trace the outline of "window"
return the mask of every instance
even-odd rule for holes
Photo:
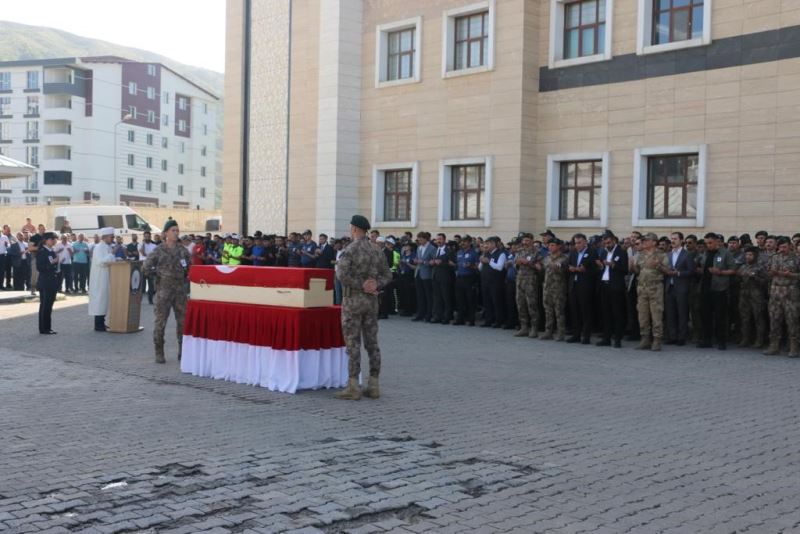
[[[418,180],[418,162],[413,162],[381,164],[373,167],[372,196],[372,212],[373,224],[377,227],[397,227],[414,228],[417,224]]]
[[[149,168],[153,168],[153,158],[151,157],[146,157],[146,167]]]
[[[485,165],[455,165],[450,167],[451,179],[451,203],[450,220],[475,220],[483,218],[482,197],[484,193],[485,181]]]
[[[161,145],[164,149],[168,148],[168,138],[166,137],[162,137]]]
[[[204,114],[208,114],[208,103],[203,102],[203,110]]]
[[[202,166],[200,170],[200,175],[203,177],[207,176],[206,175],[206,167],[204,166]]]
[[[666,51],[689,47],[707,45],[711,43],[711,29],[710,18],[712,13],[710,0],[638,0],[639,5],[637,35],[637,54],[645,54]]]
[[[163,114],[162,120],[163,126],[168,126],[169,124],[169,115],[167,114]]]
[[[184,194],[184,187],[183,185],[179,185],[177,186],[178,196],[183,196]]]
[[[146,144],[152,146],[153,144],[153,134],[148,133],[146,136]]]
[[[44,171],[44,178],[43,176],[44,185],[72,185],[72,175],[71,171]]]
[[[154,87],[147,87],[147,98],[153,100],[156,98],[156,92]]]
[[[163,94],[163,99],[165,104],[168,104],[170,100],[169,93],[165,91],[161,94]]]
[[[12,116],[11,109],[11,97],[0,97],[0,116]]]
[[[185,142],[182,141],[180,144],[180,151],[181,153],[185,153],[185,151],[186,147]]]
[[[584,0],[565,4],[563,58],[567,59],[592,55],[603,53],[605,45],[605,0]]]
[[[443,18],[443,76],[446,77],[485,71],[493,69],[494,29],[495,0],[489,0],[482,2],[448,11]]]
[[[132,177],[128,177],[127,180],[127,189],[131,190],[134,189],[134,178]]]
[[[0,72],[0,91],[12,91],[11,84],[11,72]]]
[[[129,106],[129,112],[131,120],[136,120],[138,116],[138,114],[136,106]]]
[[[156,122],[155,116],[155,112],[152,110],[148,110],[147,115],[147,122],[152,124]]]
[[[26,126],[26,140],[39,140],[39,121],[27,121]]]
[[[161,193],[167,194],[167,183],[165,182],[161,182]]]
[[[27,146],[26,149],[26,162],[27,164],[39,167],[39,146]]]
[[[208,135],[208,126],[209,125],[205,124],[203,126],[203,135]]]
[[[120,228],[124,228],[123,221],[124,220],[122,215],[98,215],[98,225],[100,228],[107,227]]]
[[[132,130],[128,130],[127,135],[127,140],[130,142],[135,142],[135,131],[131,129]]]
[[[558,227],[605,227],[607,219],[608,185],[609,153],[583,153],[577,154],[549,155],[547,161],[547,184],[546,225]]]
[[[184,165],[183,163],[179,163],[178,166],[178,174],[184,174]]]
[[[128,154],[127,157],[127,162],[128,166],[134,166],[135,164],[135,158],[134,154]]]
[[[156,66],[152,64],[148,64],[147,67],[147,74],[152,77],[155,77],[157,74],[156,70]]]
[[[37,90],[40,88],[39,83],[39,71],[27,71],[27,78],[26,89],[31,90]]]
[[[178,130],[181,132],[185,132],[186,130],[186,121],[183,119],[179,119],[178,122]]]
[[[183,97],[178,97],[178,109],[184,111],[187,109],[187,98]]]
[[[703,226],[706,173],[706,145],[679,147],[660,147],[637,149],[634,156],[633,217],[636,226]]]
[[[168,162],[166,159],[162,159],[161,163],[161,167],[162,171],[166,171],[168,167]]]
[[[152,190],[152,180],[148,179],[147,181],[146,179],[146,186],[145,188],[147,192],[151,192]]]
[[[205,187],[201,187],[200,190],[200,197],[202,198],[206,198],[206,189]]]
[[[125,219],[129,230],[133,230],[146,231],[150,229],[146,221],[136,214],[126,214]]]
[[[39,96],[28,96],[27,99],[26,115],[30,115],[39,116]]]
[[[207,156],[207,148],[206,146],[202,146],[201,151],[201,156]]]
[[[383,220],[387,222],[392,221],[405,221],[410,220],[411,210],[412,173],[411,169],[403,169],[401,170],[390,170],[384,171]]]
[[[137,93],[137,83],[132,81],[128,83],[128,91],[130,95],[136,95]]]
[[[25,189],[32,190],[38,190],[38,178],[39,174],[38,171],[35,171],[32,176],[26,177],[26,184]]]
[[[390,81],[408,79],[414,77],[415,73],[415,40],[416,26],[413,27],[390,32],[386,35],[387,45],[387,59],[385,63],[385,71],[382,81]]]
[[[10,123],[6,122],[2,122],[4,123],[0,123],[0,140],[5,141],[11,141]]]

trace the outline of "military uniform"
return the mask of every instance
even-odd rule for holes
[[[362,338],[369,357],[370,378],[378,379],[381,366],[381,356],[377,338],[378,328],[378,296],[366,293],[362,290],[365,280],[376,279],[379,289],[392,281],[392,277],[383,253],[370,244],[369,240],[365,237],[353,241],[342,253],[337,264],[337,276],[343,288],[342,315],[342,329],[345,340],[347,353],[349,358],[348,371],[350,379],[358,379],[361,369],[361,355],[360,351]]]
[[[669,260],[665,254],[659,250],[653,250],[649,252],[643,250],[638,253],[635,260],[636,269],[638,274],[637,303],[638,316],[642,340],[637,348],[644,349],[660,350],[663,336],[664,293],[664,275],[660,268],[669,269],[670,265]]]
[[[187,297],[186,279],[191,260],[191,256],[185,247],[177,242],[173,247],[169,247],[163,242],[148,256],[144,266],[145,273],[155,275],[157,282],[157,290],[155,296],[155,312],[154,341],[156,362],[164,364],[164,333],[170,310],[173,310],[176,322],[176,330],[179,349],[178,354],[179,361],[181,356],[183,329]]]
[[[516,301],[520,325],[520,331],[515,335],[522,336],[527,335],[531,338],[536,338],[539,319],[539,270],[535,268],[536,264],[541,262],[542,258],[538,251],[531,248],[519,248],[515,258],[528,260],[529,264],[517,263],[516,286]]]
[[[739,286],[739,302],[738,306],[741,335],[740,346],[762,347],[766,339],[767,285],[767,277],[762,264],[756,263],[741,265],[738,270]],[[755,326],[755,339],[753,335],[753,326]]]
[[[790,276],[771,276],[769,299],[770,341],[769,347],[765,354],[774,355],[779,353],[782,328],[785,320],[786,332],[790,345],[790,357],[796,357],[800,356],[798,344],[798,323],[800,300],[800,288],[797,283],[800,278],[800,261],[796,255],[791,253],[785,255],[778,253],[771,256],[769,263],[769,270],[788,272]]]
[[[554,334],[557,340],[561,341],[565,340],[565,314],[567,295],[567,268],[568,257],[562,253],[557,255],[550,254],[544,258],[543,263],[544,276],[543,289],[543,296],[545,315],[545,332],[541,339],[553,339]]]

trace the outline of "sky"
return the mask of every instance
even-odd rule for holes
[[[176,61],[217,71],[224,72],[225,34],[225,0],[135,0],[130,3],[113,0],[2,0],[0,19],[19,23],[56,28],[85,37],[100,39],[165,55]]]

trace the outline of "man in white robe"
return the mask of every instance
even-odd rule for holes
[[[109,299],[109,264],[115,261],[112,245],[114,237],[114,227],[107,227],[100,230],[101,242],[95,245],[92,252],[91,269],[91,275],[89,286],[89,297],[88,314],[95,317],[94,330],[102,332],[106,332],[105,317],[107,312]]]

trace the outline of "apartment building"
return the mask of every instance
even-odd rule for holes
[[[639,230],[738,233],[766,229],[782,233],[800,231],[800,3],[783,0],[711,0],[339,0],[228,0],[224,184],[223,207],[228,227],[279,232],[308,227],[334,234],[346,233],[350,216],[359,211],[385,231],[426,230],[487,235],[551,229],[560,233]]]
[[[0,182],[0,204],[44,204],[89,202],[213,209],[215,201],[215,173],[217,159],[215,122],[219,98],[182,75],[159,63],[143,63],[116,57],[84,57],[0,62],[0,154],[26,162],[39,168],[34,175],[25,179],[5,179]]]

